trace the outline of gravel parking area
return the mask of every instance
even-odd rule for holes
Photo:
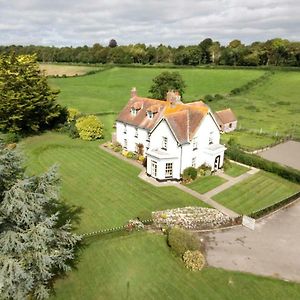
[[[300,249],[300,202],[299,200],[287,208],[280,211],[258,222],[254,231],[243,227],[239,227],[223,231],[213,232],[205,235],[208,264],[215,267],[219,267],[230,270],[235,270],[284,279],[293,281],[300,282],[300,261],[299,257]]]
[[[258,155],[262,157],[271,161],[277,162],[284,165],[292,167],[296,169],[300,170],[300,142],[293,141],[289,141],[284,143],[283,143],[276,146],[265,151],[259,153]]]

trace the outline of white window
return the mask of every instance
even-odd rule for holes
[[[162,148],[163,150],[167,150],[167,137],[162,137]]]
[[[127,127],[125,123],[124,125],[124,134],[128,133],[127,132]]]
[[[151,163],[151,176],[156,178],[157,174],[157,162],[152,160]]]
[[[166,163],[165,170],[165,177],[168,178],[172,177],[173,175],[173,163]]]
[[[138,128],[135,128],[135,136],[137,139],[138,135]]]
[[[192,160],[192,167],[194,167],[195,169],[196,165],[196,157],[193,157]]]
[[[153,112],[149,111],[147,113],[148,118],[151,119],[153,118]]]
[[[124,149],[127,149],[127,139],[124,139]]]
[[[213,144],[213,132],[210,132],[209,139],[209,145]]]
[[[150,142],[150,135],[151,135],[149,131],[148,130],[147,140],[146,141]]]
[[[193,138],[193,150],[196,150],[198,147],[198,143],[197,138]]]
[[[135,108],[131,108],[131,114],[134,116],[136,116],[137,110]]]

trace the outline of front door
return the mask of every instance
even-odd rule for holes
[[[214,170],[218,170],[220,167],[220,155],[215,158],[214,166]]]
[[[155,178],[157,177],[157,162],[152,160],[151,163],[151,176]]]

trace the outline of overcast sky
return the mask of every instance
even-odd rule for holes
[[[182,44],[197,44],[206,37],[210,37],[214,40],[219,40],[223,45],[236,38],[247,44],[257,40],[262,41],[276,37],[300,41],[300,0],[139,0],[8,0],[0,0],[0,44],[4,45],[15,44],[29,45],[28,44],[65,46],[92,45],[97,42],[106,46],[110,38],[115,38],[119,44],[142,43],[157,45],[161,43],[176,46]]]

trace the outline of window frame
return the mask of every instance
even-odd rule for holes
[[[167,151],[168,142],[168,138],[164,136],[162,138],[162,145],[161,149]]]
[[[135,127],[135,133],[134,137],[137,138],[138,138],[138,127]]]
[[[192,144],[193,151],[198,149],[198,141],[196,136],[194,139],[193,137]]]
[[[128,144],[128,140],[126,139],[124,139],[124,147],[123,148],[127,150]]]
[[[192,158],[192,162],[191,166],[195,168],[196,168],[196,157],[194,157]]]
[[[125,123],[124,126],[123,133],[126,134],[127,134],[127,125]]]
[[[166,163],[165,166],[165,178],[173,178],[173,162],[169,163]]]

